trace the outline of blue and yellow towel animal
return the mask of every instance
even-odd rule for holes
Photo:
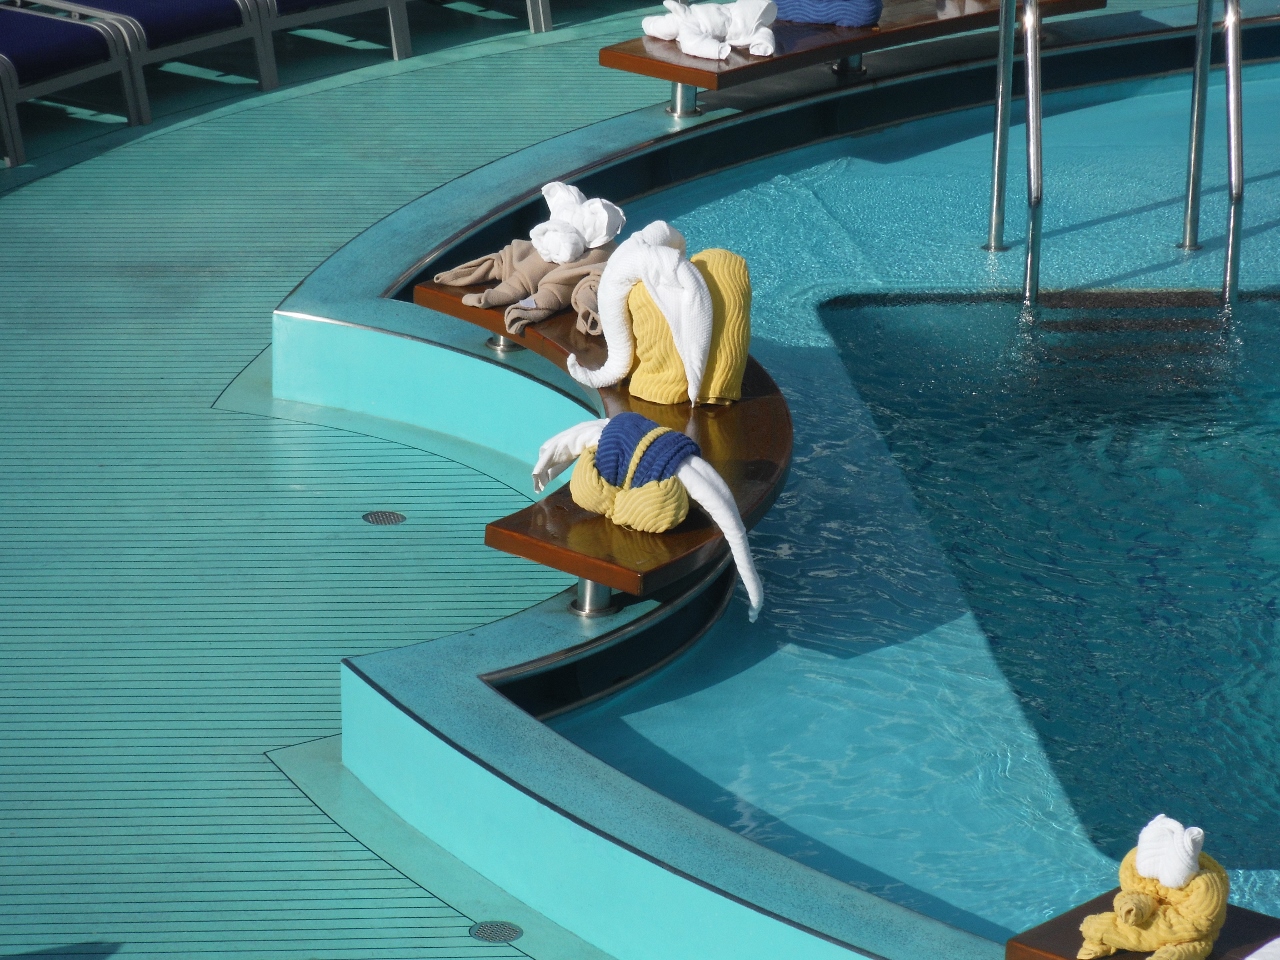
[[[661,426],[639,414],[625,413],[612,418],[601,434],[597,446],[585,448],[580,455],[571,478],[570,489],[574,501],[583,508],[608,517],[621,526],[644,532],[659,533],[672,529],[686,518],[689,508],[689,498],[685,486],[675,474],[686,460],[701,454],[698,445],[686,435]]]
[[[572,463],[575,467],[569,484],[572,497],[580,507],[605,516],[621,526],[649,533],[662,533],[680,524],[688,514],[691,501],[699,505],[724,534],[747,591],[750,621],[755,622],[763,603],[763,586],[754,565],[741,516],[731,491],[714,468],[701,457],[698,445],[686,435],[660,426],[637,413],[623,413],[609,420],[588,421],[562,431],[542,444],[533,472],[534,489],[539,492]]]

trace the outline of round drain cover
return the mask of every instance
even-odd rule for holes
[[[375,525],[395,525],[404,522],[406,519],[405,515],[392,511],[372,511],[363,515],[362,519],[366,522]]]
[[[522,936],[523,931],[518,925],[505,921],[483,921],[472,926],[469,931],[470,936],[476,939],[491,943],[505,943],[513,941]]]

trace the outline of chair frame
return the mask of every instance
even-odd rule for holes
[[[327,5],[291,14],[279,14],[277,0],[256,0],[262,9],[261,20],[263,33],[269,44],[274,31],[294,28],[386,7],[389,21],[392,56],[397,61],[412,56],[412,45],[405,0],[355,0]]]
[[[139,92],[131,65],[125,38],[113,24],[101,21],[81,22],[87,27],[97,30],[106,40],[110,56],[106,62],[61,74],[24,86],[20,85],[16,68],[8,58],[0,54],[0,145],[4,152],[4,167],[20,166],[27,161],[17,111],[18,104],[115,73],[120,73],[129,125],[134,126],[147,122],[150,114],[145,109],[145,92]],[[15,6],[23,15],[59,19],[53,15]]]
[[[92,17],[95,21],[111,23],[120,34],[127,47],[144,123],[152,121],[142,68],[147,65],[178,58],[188,54],[248,39],[254,43],[259,73],[259,87],[264,93],[279,86],[273,47],[262,31],[262,8],[259,0],[234,0],[241,11],[242,24],[237,27],[216,31],[179,42],[150,49],[142,24],[134,18],[70,0],[32,0],[43,6],[68,12],[78,17]]]

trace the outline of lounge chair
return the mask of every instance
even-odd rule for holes
[[[111,23],[80,21],[0,4],[0,144],[3,148],[5,167],[25,164],[25,154],[17,113],[17,104],[114,73],[120,73],[129,124],[145,123],[141,97],[135,85],[127,56],[124,38]]]
[[[392,59],[401,60],[413,55],[405,0],[257,0],[262,7],[264,35],[269,39],[276,30],[296,28],[308,24],[382,8],[387,9],[389,19]]]
[[[180,57],[195,52],[243,40],[254,42],[258,65],[260,90],[267,91],[278,86],[275,58],[269,35],[262,32],[262,0],[93,0],[85,4],[66,0],[37,0],[41,6],[108,21],[114,25],[126,41],[144,122],[150,122],[150,111],[142,71],[143,66]]]

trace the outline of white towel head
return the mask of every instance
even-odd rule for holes
[[[600,247],[614,239],[625,224],[625,216],[620,208],[606,200],[595,198],[588,200],[577,187],[559,182],[550,182],[541,189],[550,211],[550,219],[534,227],[530,233],[530,239],[539,255],[549,262],[560,264],[569,263],[578,259],[589,249]]]
[[[1197,827],[1185,827],[1177,821],[1159,813],[1139,834],[1135,867],[1140,876],[1156,880],[1166,887],[1181,890],[1199,870],[1199,856],[1203,846],[1204,831]]]

